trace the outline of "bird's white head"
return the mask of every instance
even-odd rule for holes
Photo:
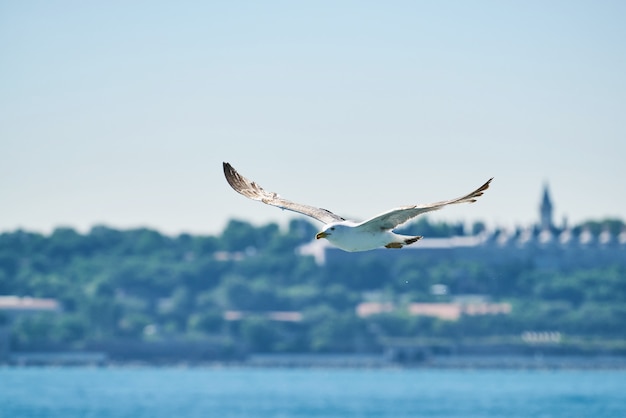
[[[334,235],[336,237],[341,235],[343,231],[350,227],[349,226],[350,221],[342,221],[342,222],[327,224],[322,231],[316,234],[316,239],[327,238]]]
[[[335,227],[327,227],[325,228],[315,236],[317,240],[318,239],[326,238],[331,235],[335,229]]]

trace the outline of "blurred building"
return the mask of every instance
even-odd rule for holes
[[[448,303],[410,303],[405,308],[409,315],[414,316],[426,316],[435,317],[440,319],[453,321],[457,320],[463,315],[473,316],[480,315],[496,315],[509,314],[512,309],[511,303],[475,303],[465,304],[457,302],[452,302]],[[392,312],[397,308],[390,303],[376,302],[363,302],[356,306],[356,312],[358,316],[363,318],[373,315]]]
[[[6,361],[10,355],[10,330],[12,319],[17,315],[27,314],[41,312],[57,312],[61,310],[60,304],[54,299],[47,299],[26,297],[10,296],[0,296],[0,314],[4,319],[0,324],[0,363]]]

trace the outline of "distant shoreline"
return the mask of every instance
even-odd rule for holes
[[[626,370],[626,356],[612,356],[608,355],[588,356],[573,355],[569,356],[538,355],[534,356],[514,355],[472,355],[432,356],[421,361],[411,362],[392,361],[382,355],[338,354],[251,354],[246,358],[232,361],[224,360],[190,361],[182,360],[127,360],[111,359],[102,353],[14,353],[8,361],[3,363],[0,367],[30,367],[34,366],[51,367],[101,367],[105,368],[146,367],[221,368],[314,368],[359,369],[480,369],[559,370]]]

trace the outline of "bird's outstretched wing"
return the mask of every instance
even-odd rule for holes
[[[265,191],[261,186],[254,182],[249,180],[241,175],[228,163],[224,161],[223,166],[226,179],[232,188],[239,193],[253,200],[261,201],[263,203],[299,213],[309,216],[325,224],[345,220],[345,219],[327,210],[297,203],[281,198],[277,193]]]
[[[358,228],[375,231],[386,230],[391,230],[413,218],[421,214],[432,211],[438,210],[450,204],[469,203],[475,202],[478,197],[482,195],[489,186],[493,178],[491,178],[484,184],[472,192],[464,196],[455,199],[427,204],[419,205],[407,206],[393,209],[362,222],[358,226]]]

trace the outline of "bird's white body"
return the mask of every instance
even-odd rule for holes
[[[325,226],[322,232],[317,235],[318,238],[326,238],[330,243],[339,248],[346,251],[351,252],[365,251],[383,247],[392,248],[400,248],[421,238],[402,235],[397,234],[389,230],[374,230],[364,227],[362,223],[358,223],[353,221],[341,221],[343,222],[332,223]]]

